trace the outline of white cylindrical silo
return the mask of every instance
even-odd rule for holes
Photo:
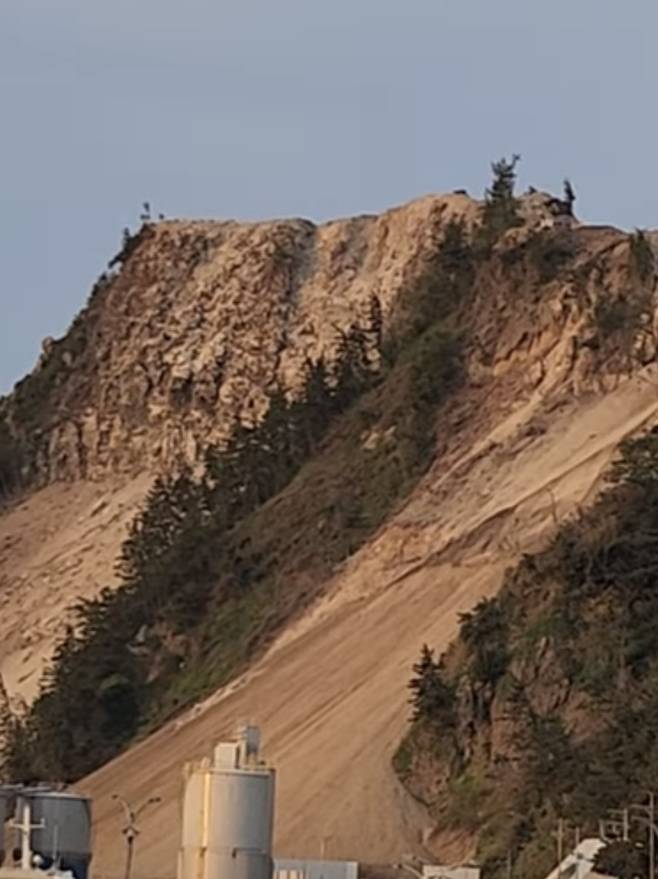
[[[183,802],[181,850],[179,856],[179,879],[272,879],[273,866],[272,855],[275,774],[273,769],[259,762],[255,752],[247,746],[244,735],[239,741],[218,745],[213,759],[186,766]]]

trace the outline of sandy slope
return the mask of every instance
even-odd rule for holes
[[[68,608],[73,601],[96,594],[101,588],[113,582],[113,564],[127,528],[150,481],[148,475],[144,475],[125,484],[97,483],[56,484],[36,493],[0,517],[0,673],[9,694],[31,700],[36,694],[41,673],[56,640],[62,636]]]
[[[402,792],[389,766],[408,714],[405,686],[423,640],[443,649],[455,633],[458,614],[499,587],[503,570],[523,551],[536,547],[557,521],[591,498],[620,439],[650,421],[658,414],[657,373],[648,370],[607,395],[547,409],[536,400],[509,412],[447,471],[431,474],[399,516],[339,574],[325,600],[295,625],[245,677],[89,778],[82,787],[96,798],[96,874],[117,875],[121,866],[120,815],[109,797],[116,791],[133,800],[157,793],[163,802],[143,818],[136,868],[137,877],[173,876],[178,838],[178,803],[182,761],[208,752],[216,739],[231,731],[237,720],[250,719],[263,726],[266,752],[279,769],[276,850],[281,855],[319,855],[323,845],[328,856],[384,862],[418,847],[429,822],[420,807]],[[527,430],[531,416],[539,429]]]

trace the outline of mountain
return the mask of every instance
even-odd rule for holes
[[[5,508],[0,519],[1,573],[5,606],[2,672],[11,693],[33,696],[39,669],[63,631],[63,608],[74,598],[88,599],[55,657],[55,672],[30,712],[13,766],[18,773],[63,771],[72,778],[94,769],[79,785],[95,797],[97,870],[113,875],[122,861],[115,791],[131,799],[158,793],[163,801],[142,820],[137,869],[141,875],[174,875],[181,766],[245,718],[261,723],[267,754],[280,767],[276,846],[280,854],[346,856],[379,863],[413,850],[452,859],[477,847],[477,828],[444,819],[436,804],[450,787],[450,765],[431,762],[435,798],[412,775],[427,762],[421,736],[401,767],[399,747],[410,718],[407,684],[424,642],[441,654],[459,634],[459,617],[499,590],[521,558],[546,551],[561,523],[595,503],[620,443],[653,423],[656,415],[653,236],[581,224],[571,217],[568,203],[537,192],[517,199],[494,185],[483,203],[461,194],[426,198],[382,215],[315,226],[301,221],[261,224],[167,222],[148,225],[127,240],[114,272],[102,280],[64,340],[46,343],[40,364],[1,405],[5,438]],[[12,634],[24,606],[29,607],[29,639]]]
[[[368,315],[373,293],[387,310],[406,286],[413,285],[434,251],[441,223],[452,216],[475,217],[477,205],[463,195],[424,199],[381,216],[334,222],[318,227],[304,220],[252,224],[172,221],[146,225],[131,237],[95,286],[88,303],[62,340],[46,339],[38,365],[0,405],[0,487],[25,484],[20,507],[13,506],[0,518],[0,573],[3,595],[15,595],[8,605],[0,667],[11,692],[35,695],[43,658],[51,650],[65,606],[77,596],[89,597],[115,582],[114,562],[130,521],[158,469],[196,461],[209,441],[222,441],[240,419],[257,421],[274,386],[297,391],[307,358],[334,360],[341,332]],[[17,633],[13,613],[34,599],[37,606]],[[44,595],[52,613],[43,614]],[[27,598],[24,581],[33,586]]]

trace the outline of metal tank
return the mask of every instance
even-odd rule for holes
[[[5,826],[7,821],[10,816],[13,805],[14,792],[10,789],[4,789],[0,788],[0,866],[4,864],[6,852],[5,839]]]
[[[73,793],[34,789],[24,791],[23,795],[29,800],[31,825],[30,848],[33,854],[41,857],[46,868],[54,864],[65,870],[71,870],[77,879],[87,879],[92,854],[91,845],[91,801],[87,798]]]
[[[259,733],[256,727],[242,728],[237,741],[221,743],[215,748],[213,759],[186,765],[183,801],[182,835],[178,869],[179,879],[273,879],[272,849],[275,777],[275,771],[259,760]]]

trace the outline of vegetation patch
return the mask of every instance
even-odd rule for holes
[[[536,271],[540,285],[548,283],[557,279],[575,256],[576,250],[573,234],[570,230],[561,230],[543,229],[532,233],[527,244],[530,260]]]
[[[22,487],[24,480],[24,472],[27,461],[27,455],[22,443],[13,435],[7,422],[0,414],[0,504],[10,498]]]
[[[522,219],[519,210],[519,203],[514,193],[516,181],[516,167],[521,157],[515,153],[510,160],[503,158],[492,164],[493,181],[491,187],[486,190],[481,225],[476,236],[476,248],[486,255],[504,233],[510,229],[521,225]]]
[[[591,511],[564,525],[546,551],[526,558],[506,579],[498,599],[481,602],[471,614],[463,615],[457,644],[437,660],[425,646],[411,682],[412,726],[403,744],[405,771],[401,776],[411,791],[432,781],[418,775],[428,748],[432,749],[437,784],[434,808],[437,822],[479,831],[479,855],[489,876],[503,875],[511,861],[513,875],[536,875],[552,864],[542,840],[560,817],[580,827],[582,834],[595,833],[607,809],[624,807],[658,785],[658,537],[658,431],[624,443],[618,460],[610,472],[608,489]],[[506,800],[507,821],[496,817],[502,791]],[[485,779],[473,795],[472,779]]]
[[[632,268],[640,282],[646,284],[652,279],[655,273],[655,257],[653,249],[646,233],[641,230],[636,230],[630,237],[629,242]]]

